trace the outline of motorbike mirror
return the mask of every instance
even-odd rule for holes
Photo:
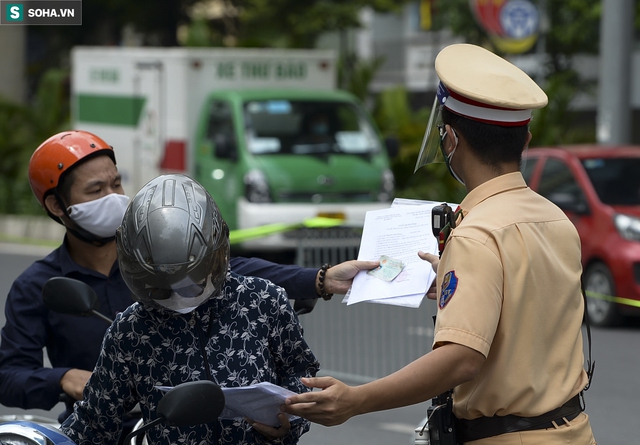
[[[225,398],[220,386],[210,381],[204,380],[183,383],[169,390],[162,398],[158,404],[157,411],[158,417],[142,427],[131,432],[125,439],[124,443],[131,443],[132,439],[154,426],[160,423],[178,427],[193,426],[216,421],[223,410],[225,405]]]
[[[93,309],[97,306],[98,298],[95,292],[90,286],[83,282],[78,280],[66,277],[53,277],[48,280],[43,287],[42,293],[44,302],[49,309],[62,314],[85,316],[95,315],[110,323],[114,321]]]

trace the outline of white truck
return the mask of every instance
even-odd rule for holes
[[[374,121],[354,95],[336,89],[336,59],[333,51],[315,50],[77,47],[72,50],[72,127],[94,133],[113,145],[126,193],[133,195],[149,180],[162,173],[177,172],[188,174],[210,191],[231,229],[254,227],[274,223],[296,223],[315,216],[330,215],[344,218],[344,225],[362,226],[366,210],[387,207],[393,197],[394,178],[389,166],[389,159],[397,148],[393,140],[382,140]],[[244,243],[243,247],[252,250],[276,250],[295,247],[294,241],[279,234]]]

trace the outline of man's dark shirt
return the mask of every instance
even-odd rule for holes
[[[98,311],[112,319],[120,312],[124,311],[133,302],[130,292],[120,274],[117,262],[113,266],[108,277],[78,265],[72,260],[64,243],[45,258],[34,263],[15,280],[8,294],[5,309],[6,323],[1,332],[0,355],[0,403],[6,406],[28,409],[50,410],[59,402],[62,391],[60,379],[71,367],[92,371],[97,360],[104,334],[109,325],[106,321],[94,316],[86,317],[58,314],[47,309],[42,300],[42,288],[48,279],[58,276],[64,276],[82,281],[90,285],[97,294],[99,302]],[[318,298],[314,287],[317,270],[301,268],[293,265],[279,265],[257,258],[245,258],[237,257],[231,259],[231,269],[240,275],[264,277],[286,289],[289,297],[295,299]],[[43,351],[46,347],[51,368],[43,368]],[[63,413],[59,419],[64,419],[68,413]]]

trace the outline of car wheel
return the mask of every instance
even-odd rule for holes
[[[595,263],[586,270],[584,278],[584,285],[587,296],[587,309],[590,323],[596,326],[612,326],[618,324],[620,320],[619,308],[614,302],[600,298],[597,295],[610,296],[615,296],[615,287],[611,273],[606,265],[602,263]],[[589,297],[590,292],[597,294],[595,297]]]

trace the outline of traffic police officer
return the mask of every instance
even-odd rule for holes
[[[451,231],[441,256],[419,253],[437,269],[436,292],[438,311],[432,351],[387,377],[354,388],[330,377],[303,379],[308,386],[324,389],[288,398],[283,410],[325,425],[340,424],[355,415],[424,402],[452,388],[458,442],[475,444],[596,444],[580,395],[590,382],[585,369],[581,328],[584,311],[581,281],[580,239],[573,225],[559,208],[527,187],[519,169],[522,155],[532,138],[528,126],[533,110],[547,105],[546,95],[528,75],[507,61],[476,45],[454,44],[443,49],[434,62],[440,84],[416,167],[444,160],[452,175],[465,185],[468,193],[460,205],[459,219]]]

